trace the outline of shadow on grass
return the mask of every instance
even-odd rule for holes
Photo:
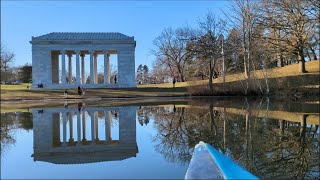
[[[189,87],[187,88],[189,94],[197,96],[217,95],[228,96],[236,96],[251,95],[255,96],[264,94],[266,89],[267,89],[267,85],[265,79],[252,79],[248,80],[244,80],[222,83],[213,83],[213,92],[210,91],[207,84]],[[293,95],[299,92],[304,95],[315,95],[319,94],[316,88],[313,89],[309,88],[303,88],[303,86],[308,86],[319,85],[320,78],[319,74],[302,74],[297,76],[290,76],[278,78],[268,78],[269,94],[273,94],[275,95],[279,94],[288,95]]]

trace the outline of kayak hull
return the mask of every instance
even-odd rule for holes
[[[201,142],[195,146],[195,149],[191,160],[186,174],[184,179],[258,179],[258,178],[224,155],[210,145],[203,142]]]

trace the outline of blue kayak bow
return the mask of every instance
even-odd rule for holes
[[[196,146],[192,158],[185,176],[185,179],[260,179],[255,176],[230,159],[221,153],[210,145],[201,141]]]

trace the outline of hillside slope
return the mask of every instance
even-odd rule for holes
[[[307,73],[302,74],[298,72],[299,66],[299,64],[294,64],[279,68],[272,68],[265,71],[261,70],[258,70],[254,72],[251,72],[251,76],[256,78],[257,79],[263,79],[265,75],[268,78],[281,78],[288,77],[295,78],[299,79],[298,86],[313,87],[319,87],[319,81],[317,82],[313,82],[319,77],[320,67],[320,60],[315,60],[317,61],[312,61],[306,62],[306,70],[309,72]],[[177,82],[175,87],[183,87],[199,85],[208,83],[208,80],[199,80],[197,81]],[[243,80],[245,79],[243,73],[236,73],[238,74],[226,75],[225,80],[226,78],[226,82],[231,82]],[[162,84],[152,84],[140,85],[137,87],[142,88],[153,87],[170,88],[172,87],[172,83],[164,83]],[[222,77],[220,77],[216,79],[215,78],[214,83],[222,83],[223,81]],[[310,78],[310,77],[314,77],[315,78]]]

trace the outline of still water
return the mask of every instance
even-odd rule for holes
[[[200,141],[208,143],[233,160],[260,178],[318,178],[320,173],[319,166],[320,161],[319,156],[319,104],[285,103],[274,102],[268,99],[250,100],[240,98],[224,100],[194,100],[164,101],[159,102],[127,104],[119,106],[106,106],[99,102],[93,103],[80,102],[74,103],[66,103],[52,107],[31,107],[25,112],[1,112],[1,179],[82,179],[183,179],[192,155],[194,146]]]

